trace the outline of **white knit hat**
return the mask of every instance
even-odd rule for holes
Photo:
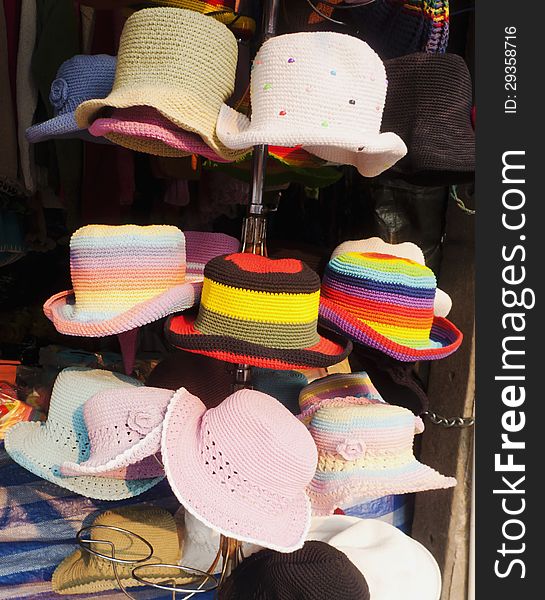
[[[216,133],[225,146],[234,149],[247,149],[259,143],[290,147],[302,145],[307,150],[328,161],[356,166],[362,175],[375,176],[388,169],[408,152],[404,143],[395,133],[379,133],[386,95],[387,81],[384,65],[376,53],[364,42],[352,36],[330,32],[303,32],[278,36],[264,43],[257,54],[253,65],[251,86],[252,120],[223,104],[216,127]]]
[[[337,246],[332,252],[331,259],[337,256],[348,252],[371,253],[379,253],[409,259],[422,265],[426,264],[423,252],[417,245],[411,242],[406,242],[394,244],[390,244],[377,237],[373,237],[367,239],[346,241]],[[452,307],[452,300],[448,294],[437,287],[434,302],[434,315],[440,317],[447,317]]]

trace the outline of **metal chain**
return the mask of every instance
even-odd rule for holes
[[[459,208],[466,214],[472,216],[476,214],[475,210],[467,208],[463,201],[457,194],[457,186],[453,185],[450,192],[450,196],[456,203]]]
[[[475,422],[475,417],[446,417],[438,414],[431,411],[427,411],[422,415],[428,417],[433,424],[441,426],[447,428],[466,428],[474,426]]]

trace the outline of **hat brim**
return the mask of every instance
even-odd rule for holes
[[[68,462],[64,462],[61,467],[61,473],[68,475],[90,475],[103,474],[136,464],[160,452],[163,423],[155,427],[144,437],[135,444],[117,456],[113,456],[107,461],[98,464],[90,460],[82,463]],[[172,393],[170,401],[174,401],[178,395],[187,393],[184,388]],[[113,446],[110,450],[114,451]]]
[[[93,321],[83,318],[78,308],[73,290],[61,292],[51,297],[44,305],[44,313],[53,323],[58,332],[68,335],[87,337],[102,337],[119,334],[139,327],[155,321],[174,313],[186,310],[196,305],[199,301],[202,288],[202,276],[194,275],[193,280],[172,288],[163,293],[124,312],[111,318],[98,321]]]
[[[319,334],[319,342],[312,347],[300,349],[281,349],[248,342],[228,336],[202,334],[195,327],[195,315],[176,315],[167,320],[165,324],[165,334],[168,341],[174,346],[181,349],[202,354],[231,363],[247,364],[251,366],[285,370],[304,368],[327,367],[342,361],[352,350],[351,342],[332,332],[327,332],[327,336]]]
[[[5,438],[5,448],[12,459],[29,471],[42,478],[63,488],[90,498],[104,500],[117,500],[134,497],[148,490],[164,479],[164,476],[149,479],[127,480],[112,478],[87,476],[69,477],[63,477],[57,474],[59,468],[65,459],[61,447],[53,442],[47,434],[44,423],[36,422],[21,422],[9,429]]]
[[[411,362],[422,360],[437,360],[447,357],[458,349],[463,339],[463,335],[455,325],[443,317],[434,317],[429,340],[427,346],[418,348],[408,347],[393,341],[377,331],[362,321],[357,319],[347,311],[323,296],[320,300],[319,314],[321,322],[325,325],[334,329],[357,343],[374,348],[400,361]]]
[[[47,121],[29,127],[26,131],[26,138],[31,143],[37,143],[53,139],[78,139],[85,141],[96,143],[104,143],[109,144],[108,139],[101,140],[94,137],[84,128],[80,128],[76,122],[74,112],[70,112],[54,117]]]
[[[155,109],[163,116],[182,129],[199,135],[208,146],[218,155],[228,161],[236,160],[243,156],[244,152],[229,149],[222,143],[216,134],[216,122],[220,108],[212,102],[206,104],[202,99],[169,87],[151,86],[142,86],[138,87],[125,87],[117,89],[104,99],[95,99],[84,102],[77,107],[75,115],[78,126],[84,128],[89,127],[98,116],[101,109],[109,107],[114,108],[127,108],[139,106],[147,106]]]
[[[302,547],[309,527],[311,517],[309,500],[304,492],[292,499],[289,507],[274,515],[264,502],[261,507],[247,501],[245,492],[240,492],[235,485],[230,491],[206,470],[199,445],[199,430],[206,408],[199,399],[186,391],[169,404],[164,423],[162,438],[162,454],[166,475],[174,493],[184,508],[203,523],[221,534],[241,541],[266,547],[281,552],[291,552]],[[237,507],[236,515],[231,513],[226,504]],[[228,493],[229,503],[224,504],[221,499]]]
[[[327,161],[342,164],[351,164],[357,166],[360,173],[366,176],[375,176],[388,169],[407,153],[407,147],[400,137],[392,132],[363,135],[356,131],[345,131],[332,134],[326,126],[322,131],[317,131],[315,126],[309,126],[308,130],[290,127],[288,122],[283,127],[275,122],[262,127],[253,126],[251,121],[244,115],[224,104],[221,108],[216,128],[219,139],[227,146],[234,149],[248,149],[256,145],[263,144],[288,147],[302,146],[305,150]]]
[[[184,157],[192,154],[196,154],[217,162],[231,162],[223,158],[206,145],[198,135],[181,129],[167,128],[157,124],[134,120],[109,117],[96,119],[89,128],[89,132],[94,136],[102,136],[114,143],[134,151],[165,157]]]

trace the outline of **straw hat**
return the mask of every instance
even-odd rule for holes
[[[35,143],[58,137],[81,137],[88,141],[96,141],[87,132],[85,127],[79,127],[76,122],[75,117],[76,108],[84,101],[94,98],[104,98],[110,93],[114,79],[117,57],[101,54],[99,55],[77,55],[67,60],[59,67],[56,78],[52,83],[49,99],[54,109],[55,116],[51,119],[42,123],[32,126],[26,130],[26,136],[29,142]]]
[[[22,466],[36,475],[69,490],[91,498],[106,500],[115,500],[137,496],[160,482],[164,477],[135,480],[126,480],[118,478],[86,476],[64,477],[60,475],[60,465],[67,461],[76,462],[85,460],[89,457],[90,443],[82,416],[84,403],[96,394],[108,389],[118,389],[133,390],[142,384],[136,380],[113,372],[77,367],[72,367],[63,370],[56,378],[52,393],[48,417],[46,423],[30,422],[18,423],[6,432],[5,447],[10,457]]]
[[[190,272],[186,262],[186,240],[184,235],[177,227],[164,225],[139,226],[135,225],[109,226],[105,225],[87,225],[73,233],[70,243],[70,260],[73,289],[56,294],[44,304],[44,312],[59,332],[70,335],[101,337],[125,332],[154,321],[170,314],[190,308],[198,302],[201,288],[203,265],[196,261],[206,250],[197,248]],[[207,254],[212,255],[233,246],[221,237],[221,245],[208,247]],[[192,240],[215,241],[204,234],[199,235],[192,234]]]
[[[378,498],[392,494],[402,494],[428,490],[449,488],[456,485],[456,479],[444,476],[433,469],[417,461],[413,454],[413,440],[415,432],[415,416],[406,408],[385,404],[371,403],[360,405],[324,407],[315,413],[309,425],[309,430],[318,448],[318,467],[308,490],[315,516],[332,514],[337,507],[354,505],[367,499]]]
[[[274,398],[253,390],[244,389],[234,393],[215,408],[208,410],[200,400],[188,392],[179,395],[169,405],[163,427],[161,450],[166,474],[172,490],[185,509],[211,528],[229,537],[285,552],[290,552],[301,547],[310,524],[310,506],[305,490],[314,475],[316,464],[316,447],[305,426]]]
[[[389,168],[407,152],[404,142],[395,133],[381,133],[380,128],[387,87],[385,68],[379,57],[365,42],[348,35],[330,32],[304,32],[273,37],[262,45],[254,60],[251,81],[252,120],[223,104],[217,124],[217,134],[225,145],[234,149],[247,149],[257,144],[268,144],[282,146],[302,146],[312,153],[330,162],[355,165],[363,176],[375,176]]]
[[[434,301],[436,290],[436,277],[429,268],[412,260],[384,254],[348,252],[337,256],[328,263],[324,274],[320,304],[320,318],[323,324],[340,332],[359,344],[372,347],[401,361],[434,360],[444,358],[457,350],[463,339],[462,333],[448,319],[434,316]]]
[[[163,509],[144,505],[117,508],[100,514],[94,520],[93,525],[102,526],[112,526],[125,529],[140,536],[148,541],[155,551],[149,562],[177,565],[179,559],[181,548],[175,521],[172,515]],[[78,549],[59,564],[52,576],[52,590],[59,594],[80,594],[93,595],[102,591],[119,589],[111,563],[106,560],[91,554],[82,549]],[[127,560],[144,558],[149,552],[147,546],[139,540],[121,532],[101,528],[89,530],[90,539],[109,541],[115,545],[116,556]],[[117,570],[122,583],[127,586],[138,586],[142,585],[132,578],[132,570],[135,565],[117,564]],[[101,553],[109,555],[109,547],[103,544],[87,544],[87,546]],[[147,579],[160,581],[165,579],[165,575],[159,572],[146,574]]]
[[[341,515],[333,515],[325,517],[313,517],[311,527],[307,539],[325,542],[343,552],[362,573],[368,583],[371,600],[439,600],[441,593],[441,575],[438,564],[430,552],[421,544],[390,524],[374,519],[362,519]]]
[[[377,237],[373,237],[367,239],[346,241],[342,243],[333,250],[331,257],[332,259],[341,254],[349,252],[372,253],[385,254],[411,260],[425,266],[424,253],[415,243],[409,242],[390,244]],[[437,287],[434,302],[434,315],[440,317],[446,317],[449,313],[452,307],[452,301],[449,295]]]
[[[75,114],[79,127],[88,128],[100,115],[101,108],[125,108],[145,105],[155,109],[179,128],[198,135],[223,159],[234,160],[242,156],[244,152],[234,152],[226,148],[219,140],[215,132],[216,121],[222,104],[233,94],[238,51],[236,39],[226,26],[215,20],[193,11],[170,8],[152,8],[137,11],[126,21],[121,37],[115,79],[112,91],[105,99],[94,99],[80,104]]]
[[[165,323],[165,333],[168,341],[178,348],[207,355],[228,362],[280,369],[291,369],[321,367],[338,363],[349,354],[351,347],[349,343],[329,332],[318,333],[317,325],[320,280],[318,276],[299,260],[291,259],[275,260],[247,252],[214,258],[206,265],[202,297],[198,315],[181,315],[172,317]]]

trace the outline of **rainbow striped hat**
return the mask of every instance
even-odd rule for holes
[[[203,265],[194,264],[202,256],[210,257],[233,249],[234,238],[220,235],[216,246],[212,245],[210,237],[216,234],[190,235],[194,241],[208,241],[210,253],[199,247],[189,269],[186,259],[186,238],[178,227],[163,225],[140,226],[132,225],[113,226],[99,225],[87,225],[73,233],[70,243],[70,265],[73,290],[64,291],[51,297],[44,305],[44,312],[59,332],[69,335],[99,337],[122,333],[152,322],[173,313],[190,308],[198,302],[202,285]]]
[[[165,326],[166,338],[176,347],[230,362],[274,369],[290,369],[324,367],[338,363],[348,355],[352,348],[351,343],[331,332],[321,335],[317,328],[320,285],[319,276],[298,259],[274,259],[247,253],[238,253],[212,259],[205,267],[202,297],[198,315],[182,315],[170,317]]]
[[[366,404],[322,408],[316,412],[308,428],[318,448],[318,466],[314,477],[307,490],[315,515],[330,515],[337,508],[355,505],[366,499],[378,498],[392,494],[402,494],[437,489],[444,489],[456,485],[456,479],[444,476],[418,461],[413,454],[414,433],[417,428],[414,414],[405,408],[384,403],[370,403]]]
[[[463,334],[446,318],[434,316],[434,300],[436,292],[436,277],[429,268],[412,260],[386,254],[349,252],[334,257],[327,265],[323,279],[320,303],[320,318],[323,324],[340,332],[356,342],[376,349],[400,361],[435,360],[451,355],[461,345]]]

